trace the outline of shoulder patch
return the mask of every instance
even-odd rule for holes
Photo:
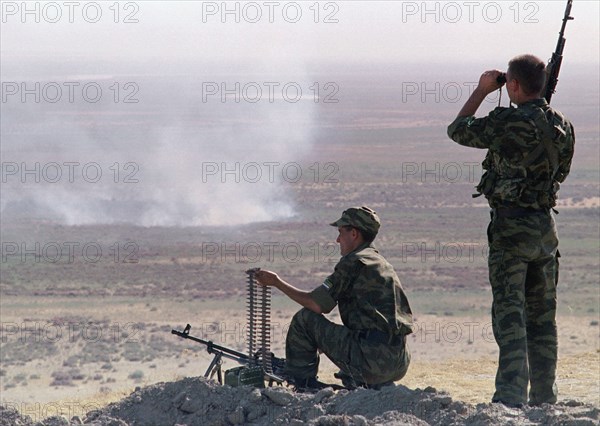
[[[517,109],[513,108],[501,107],[497,107],[490,113],[490,117],[494,117],[493,118],[502,120],[506,119],[512,115]]]
[[[330,289],[332,285],[332,284],[328,277],[323,283],[322,285],[328,290]]]

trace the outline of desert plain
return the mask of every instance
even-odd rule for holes
[[[284,161],[303,171],[302,176],[266,182],[235,181],[231,176],[210,175],[205,196],[224,206],[218,219],[206,224],[140,225],[144,212],[127,207],[127,221],[120,210],[114,214],[121,219],[106,223],[70,223],[54,211],[47,214],[34,203],[5,204],[2,221],[0,381],[1,403],[39,420],[57,414],[84,417],[86,412],[121,399],[138,387],[203,375],[212,358],[203,346],[177,338],[169,332],[191,323],[191,334],[246,352],[246,268],[259,267],[272,270],[297,287],[308,290],[319,285],[339,260],[335,229],[328,226],[347,206],[368,205],[378,212],[384,224],[375,244],[395,267],[412,305],[416,329],[407,341],[412,354],[411,367],[401,384],[411,389],[432,387],[468,404],[488,403],[493,392],[497,353],[490,322],[491,293],[487,277],[487,225],[490,215],[484,199],[471,197],[482,171],[483,152],[460,147],[446,137],[446,128],[458,110],[458,104],[434,100],[402,102],[400,83],[387,74],[374,81],[355,74],[338,78],[341,102],[337,105],[316,104],[310,123],[289,121],[293,124],[310,126],[311,143]],[[557,105],[573,119],[577,130],[577,146],[571,174],[561,189],[556,218],[560,239],[560,279],[558,287],[559,364],[558,375],[559,400],[600,406],[599,245],[600,204],[598,103],[574,103],[575,95],[555,98]],[[136,115],[111,115],[91,124],[81,111],[67,111],[68,119],[93,129],[122,125],[125,137],[135,137],[139,124],[154,125],[150,107]],[[285,330],[298,306],[274,291],[271,311],[272,351],[284,357]],[[291,213],[229,225],[228,214],[237,219],[247,206],[236,203],[240,191],[249,199],[266,184],[273,188],[269,197],[256,197],[263,212],[284,202]],[[214,134],[191,110],[181,117],[205,139]],[[319,378],[334,383],[335,366],[323,357]],[[27,138],[27,122],[17,122],[7,132]],[[82,203],[95,188],[72,186]],[[225,203],[212,192],[233,188],[237,189]],[[18,146],[3,149],[4,158],[18,156]],[[245,161],[261,164],[269,157],[256,158],[246,151]],[[32,186],[15,183],[10,189],[28,192]],[[112,200],[116,208],[127,203],[127,198]],[[218,158],[218,143],[207,160]],[[51,160],[53,153],[43,151],[37,155]],[[339,322],[336,309],[327,317]],[[225,361],[224,369],[237,366],[232,361]],[[233,117],[246,117],[246,111],[237,111]],[[251,120],[268,120],[268,115],[260,115]],[[145,191],[141,184],[127,190]]]

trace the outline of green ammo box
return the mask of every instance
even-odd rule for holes
[[[261,388],[265,388],[264,379],[264,373],[262,367],[243,367],[243,366],[227,370],[225,373],[225,377],[224,384],[234,387],[243,386],[253,386]]]

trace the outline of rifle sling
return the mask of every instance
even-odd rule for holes
[[[550,124],[550,121],[545,113],[537,113],[533,120],[536,128],[539,132],[541,140],[533,151],[530,152],[523,160],[520,165],[524,168],[528,167],[530,165],[545,151],[548,157],[550,169],[550,178],[546,189],[550,189],[559,167],[559,154],[553,143],[554,137],[551,131],[556,128]]]

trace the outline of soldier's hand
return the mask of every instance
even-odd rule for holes
[[[260,269],[262,270],[255,272],[254,276],[259,284],[266,286],[275,286],[280,280],[279,276],[275,273],[271,271]]]
[[[483,73],[480,78],[477,89],[486,94],[486,95],[500,88],[502,86],[497,82],[497,78],[503,73],[498,70],[488,70]]]

